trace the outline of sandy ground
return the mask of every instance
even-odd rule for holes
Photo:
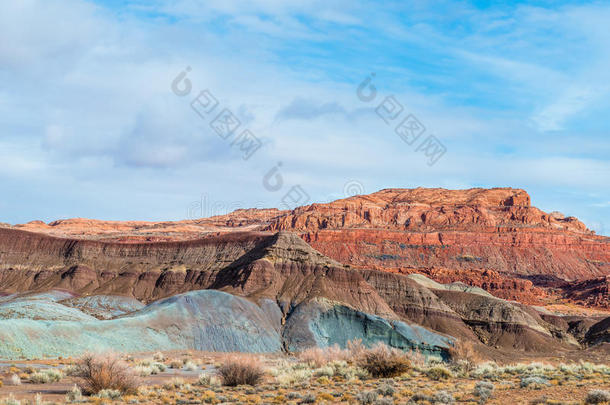
[[[141,388],[138,395],[127,396],[115,401],[90,397],[84,397],[84,403],[136,403],[145,404],[228,403],[351,403],[362,403],[358,396],[363,392],[377,392],[378,399],[384,398],[395,403],[406,403],[419,395],[419,403],[438,403],[431,400],[441,392],[447,392],[459,403],[475,403],[479,400],[473,395],[475,384],[483,380],[492,382],[495,388],[488,404],[528,404],[532,403],[549,404],[582,404],[589,392],[595,389],[610,390],[610,357],[590,357],[597,363],[604,362],[607,366],[600,368],[582,369],[577,363],[573,363],[574,371],[564,372],[557,367],[549,371],[530,371],[525,374],[497,371],[483,375],[472,371],[463,376],[454,370],[450,377],[438,379],[430,376],[429,371],[434,365],[415,365],[405,374],[389,379],[379,379],[367,377],[347,379],[338,374],[327,375],[323,368],[311,367],[311,376],[305,380],[287,384],[282,383],[278,374],[288,364],[297,364],[297,359],[282,355],[266,355],[256,356],[267,371],[263,382],[257,386],[224,387],[217,383],[205,386],[199,383],[199,374],[215,375],[217,366],[226,359],[227,354],[187,351],[163,352],[163,363],[169,366],[174,362],[196,365],[196,370],[169,368],[155,375],[140,377],[139,381]],[[56,383],[36,384],[28,382],[28,375],[37,370],[48,368],[66,369],[76,359],[58,359],[15,362],[0,361],[0,377],[5,383],[0,389],[0,401],[11,395],[16,399],[34,401],[37,394],[42,394],[43,400],[57,403],[65,403],[67,394],[77,382],[77,378],[66,376]],[[141,353],[123,357],[132,367],[152,359],[154,353]],[[541,375],[546,379],[545,385],[522,387],[522,380],[526,375]],[[22,385],[9,385],[11,374],[22,376]],[[179,386],[168,387],[166,382],[180,380]],[[547,363],[560,364],[556,359],[546,359]],[[391,395],[381,394],[391,386]]]

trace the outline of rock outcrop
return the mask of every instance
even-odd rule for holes
[[[98,319],[110,319],[142,309],[144,305],[134,298],[121,296],[115,296],[98,295],[94,296],[87,296],[69,299],[60,301],[61,304],[70,307],[75,308],[84,313],[92,316]]]
[[[603,343],[610,343],[610,316],[593,325],[589,328],[585,336],[585,342],[589,345],[595,345]]]
[[[298,306],[289,317],[284,327],[281,322],[281,311],[275,302],[265,299],[259,300],[258,305],[249,300],[216,290],[202,290],[181,294],[158,301],[143,308],[108,320],[99,320],[79,311],[48,299],[20,299],[39,306],[40,312],[49,316],[37,319],[11,318],[0,320],[0,358],[7,359],[76,356],[88,351],[145,351],[189,349],[206,351],[243,352],[278,352],[284,348],[295,352],[313,346],[325,347],[337,344],[345,347],[349,339],[360,338],[369,346],[379,341],[404,349],[417,349],[428,356],[445,357],[453,339],[436,334],[416,325],[411,326],[399,321],[391,321],[344,306],[316,301]],[[92,296],[94,302],[114,302],[114,297]],[[70,314],[70,318],[58,319],[55,314]],[[0,314],[5,307],[16,302],[8,301],[0,307]]]
[[[610,275],[610,238],[594,234],[575,218],[554,212],[546,213],[531,205],[531,198],[524,190],[507,188],[457,190],[419,189],[387,189],[368,195],[351,197],[326,204],[313,204],[292,210],[262,209],[237,210],[231,214],[197,220],[170,222],[120,222],[77,219],[55,221],[49,224],[36,221],[13,228],[71,239],[111,242],[141,246],[145,243],[198,241],[218,234],[293,231],[318,251],[340,263],[363,269],[375,269],[404,273],[421,273],[442,283],[460,281],[482,288],[499,297],[532,304],[538,303],[545,294],[539,287],[538,281],[551,277],[561,281],[596,279]],[[603,307],[609,303],[603,287],[584,300],[576,296],[576,302]]]
[[[121,351],[128,352],[189,349],[215,351],[275,352],[281,349],[279,326],[258,306],[245,299],[212,290],[206,290],[179,295],[156,302],[138,311],[110,320],[91,319],[79,322],[72,321],[52,322],[18,319],[0,320],[0,357],[5,359],[26,358],[36,358],[78,355],[88,351]]]
[[[595,235],[586,229],[582,223],[572,217],[559,219],[529,205],[529,196],[522,190],[505,189],[452,191],[448,190],[402,190],[391,189],[365,196],[355,197],[323,205],[312,205],[296,209],[291,214],[275,218],[268,227],[275,230],[286,229],[302,232],[303,238],[315,248],[338,261],[360,267],[387,269],[438,267],[463,270],[491,270],[502,273],[523,276],[534,274],[548,274],[568,280],[589,278],[609,274],[610,238]]]
[[[574,302],[584,306],[610,309],[610,275],[606,275],[606,276],[566,283],[561,283],[561,289],[565,297],[572,302]]]
[[[446,359],[448,355],[447,349],[453,345],[454,340],[432,332],[417,325],[410,325],[401,321],[385,319],[381,317],[365,313],[346,306],[330,303],[324,300],[316,300],[311,302],[297,306],[291,313],[283,330],[284,345],[287,350],[295,352],[311,346],[326,347],[336,344],[344,348],[348,341],[357,339],[362,341],[365,346],[371,346],[377,342],[382,342],[390,346],[406,350],[415,350],[425,355]]]
[[[563,297],[575,302],[602,307],[608,304],[609,238],[595,235],[574,218],[545,213],[530,205],[530,198],[523,190],[505,189],[452,191],[439,189],[392,189],[324,204],[315,204],[290,211],[266,210],[240,210],[228,215],[196,221],[157,223],[130,222],[120,223],[77,219],[0,228],[0,293],[12,295],[0,299],[0,315],[7,328],[27,328],[28,323],[47,319],[86,324],[93,338],[103,319],[132,331],[134,337],[148,339],[150,348],[157,347],[152,335],[141,335],[135,314],[161,324],[157,303],[169,305],[187,325],[189,316],[208,317],[189,306],[193,299],[220,300],[238,313],[252,310],[263,342],[251,351],[303,348],[308,345],[343,344],[349,336],[369,342],[380,341],[441,356],[452,338],[471,340],[496,350],[545,352],[567,350],[601,341],[591,318],[568,319],[524,304],[540,304]],[[230,346],[217,347],[203,341],[215,337],[197,329],[183,339],[201,343],[177,343],[163,335],[157,336],[159,345],[216,350],[245,349],[249,341],[234,337]],[[18,302],[14,294],[47,292],[61,290],[68,296],[48,302]],[[220,296],[184,294],[194,290],[217,290],[229,294]],[[21,347],[27,336],[6,335],[14,347]],[[135,319],[131,330],[121,321]],[[47,324],[47,333],[60,333]],[[174,307],[173,295],[183,300]],[[21,320],[26,312],[37,316]],[[230,313],[216,314],[221,321]]]

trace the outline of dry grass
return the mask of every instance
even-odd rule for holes
[[[321,367],[329,363],[339,361],[346,361],[348,362],[355,358],[358,358],[366,349],[361,339],[347,341],[347,349],[342,349],[336,344],[332,346],[322,348],[318,347],[309,348],[299,353],[298,354],[299,359],[316,367]]]
[[[400,375],[407,371],[411,368],[411,363],[406,353],[400,350],[389,347],[381,342],[369,349],[364,349],[357,359],[358,366],[368,371],[372,376],[377,378],[382,377],[386,378]]]
[[[231,356],[228,356],[218,369],[218,373],[222,381],[223,385],[229,386],[248,385],[255,386],[261,382],[265,373],[258,359],[253,356],[243,355],[235,355]]]
[[[337,345],[323,348],[317,347],[308,348],[298,354],[299,359],[316,367],[321,367],[330,362],[336,361],[347,360],[351,357],[350,352],[347,350],[342,349]]]
[[[86,355],[78,362],[75,374],[79,380],[79,386],[86,394],[95,394],[104,390],[117,390],[124,394],[131,394],[136,392],[138,385],[138,379],[128,365],[112,354],[104,355]]]
[[[606,404],[610,388],[610,366],[587,363],[562,364],[552,365],[539,362],[508,365],[481,364],[476,373],[458,373],[450,366],[437,359],[429,359],[424,366],[417,366],[418,355],[381,346],[370,349],[358,347],[348,351],[358,354],[350,362],[332,361],[317,369],[308,363],[287,356],[234,354],[238,357],[261,362],[266,373],[257,386],[222,386],[220,377],[204,374],[197,380],[184,370],[142,381],[147,385],[139,389],[137,395],[126,395],[117,390],[109,389],[90,397],[81,397],[78,388],[63,394],[72,384],[65,384],[44,387],[43,403],[85,402],[98,404],[123,403],[157,404],[188,403],[220,404],[225,403],[260,404],[356,403],[378,405],[412,403],[440,404],[445,403],[530,403],[537,398],[546,398],[535,403],[558,404]],[[387,357],[389,349],[401,360],[406,356],[412,367],[399,377],[375,377],[356,365],[372,354],[377,354],[374,364],[382,363],[384,370],[391,369],[392,373],[375,373],[385,375],[404,372],[404,368],[388,367],[395,363],[378,360]],[[5,386],[0,392],[0,405],[6,403],[1,400],[11,393],[18,393],[20,397],[28,395],[29,399],[19,399],[22,405],[31,402],[37,388],[28,386],[19,388]],[[224,364],[232,377],[243,372],[244,367],[228,367],[230,356],[219,353],[212,358],[219,368]],[[543,378],[549,383],[529,384],[532,377]],[[154,364],[152,359],[132,361],[133,366],[141,363]],[[13,371],[4,368],[2,376],[6,381]],[[249,383],[235,379],[231,384]],[[200,358],[191,358],[192,362],[199,364]],[[40,368],[32,368],[33,373],[40,372]]]
[[[6,381],[7,385],[18,386],[22,384],[21,378],[16,374],[12,374],[9,378],[7,382]]]
[[[455,341],[454,345],[449,349],[449,354],[451,361],[455,363],[459,361],[466,362],[473,366],[477,363],[479,363],[483,360],[477,352],[476,352],[472,343],[463,339]]]
[[[55,369],[47,369],[41,370],[33,373],[29,376],[30,382],[37,384],[44,384],[56,382],[60,381],[63,377],[63,373],[59,370]]]

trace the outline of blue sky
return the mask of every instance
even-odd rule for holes
[[[0,3],[0,185],[0,221],[12,223],[73,217],[157,220],[186,218],[195,202],[205,201],[202,214],[215,214],[242,207],[281,206],[284,196],[297,184],[314,201],[328,201],[357,191],[372,192],[388,187],[435,187],[458,188],[508,186],[527,189],[537,207],[579,217],[592,229],[610,235],[609,149],[610,65],[610,4],[601,2],[445,2],[432,5],[428,2],[304,1],[257,0],[253,1],[134,1],[26,0]],[[264,145],[246,161],[239,149],[217,135],[190,107],[190,101],[207,88],[223,108],[229,109]],[[433,133],[447,151],[432,167],[417,145],[407,145],[394,131],[397,122],[411,113],[427,128],[421,140]],[[402,105],[402,114],[388,126],[374,110],[389,95]],[[188,66],[192,92],[183,97],[173,94],[170,83]],[[357,86],[373,72],[377,98],[365,103],[356,96]],[[282,182],[277,191],[264,186],[263,179],[278,163]]]

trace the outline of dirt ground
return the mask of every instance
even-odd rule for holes
[[[23,405],[27,403],[37,404],[36,395],[40,403],[109,403],[160,404],[241,403],[245,404],[282,403],[300,404],[309,403],[395,404],[408,403],[432,404],[449,403],[530,404],[583,404],[592,390],[606,390],[610,398],[610,371],[609,358],[604,355],[595,359],[591,351],[591,362],[575,362],[568,359],[547,359],[543,362],[536,358],[519,365],[498,365],[491,363],[472,365],[466,370],[455,365],[438,363],[414,364],[407,372],[392,378],[374,378],[360,374],[354,366],[344,361],[332,361],[327,364],[316,365],[285,355],[255,355],[265,372],[263,381],[254,387],[245,385],[234,387],[224,386],[217,376],[217,368],[227,358],[227,354],[186,351],[157,353],[144,353],[123,356],[123,360],[139,375],[139,388],[135,394],[113,399],[85,396],[78,401],[66,398],[79,379],[66,375],[77,359],[37,360],[13,362],[0,361],[0,404],[17,402],[1,402],[13,398]],[[42,384],[29,381],[33,374],[46,369],[59,369],[64,375],[57,381]],[[493,390],[486,402],[476,393],[480,384],[492,384]],[[10,385],[14,374],[21,380],[20,385]],[[145,375],[155,367],[162,367],[163,371],[156,370],[153,374]]]

